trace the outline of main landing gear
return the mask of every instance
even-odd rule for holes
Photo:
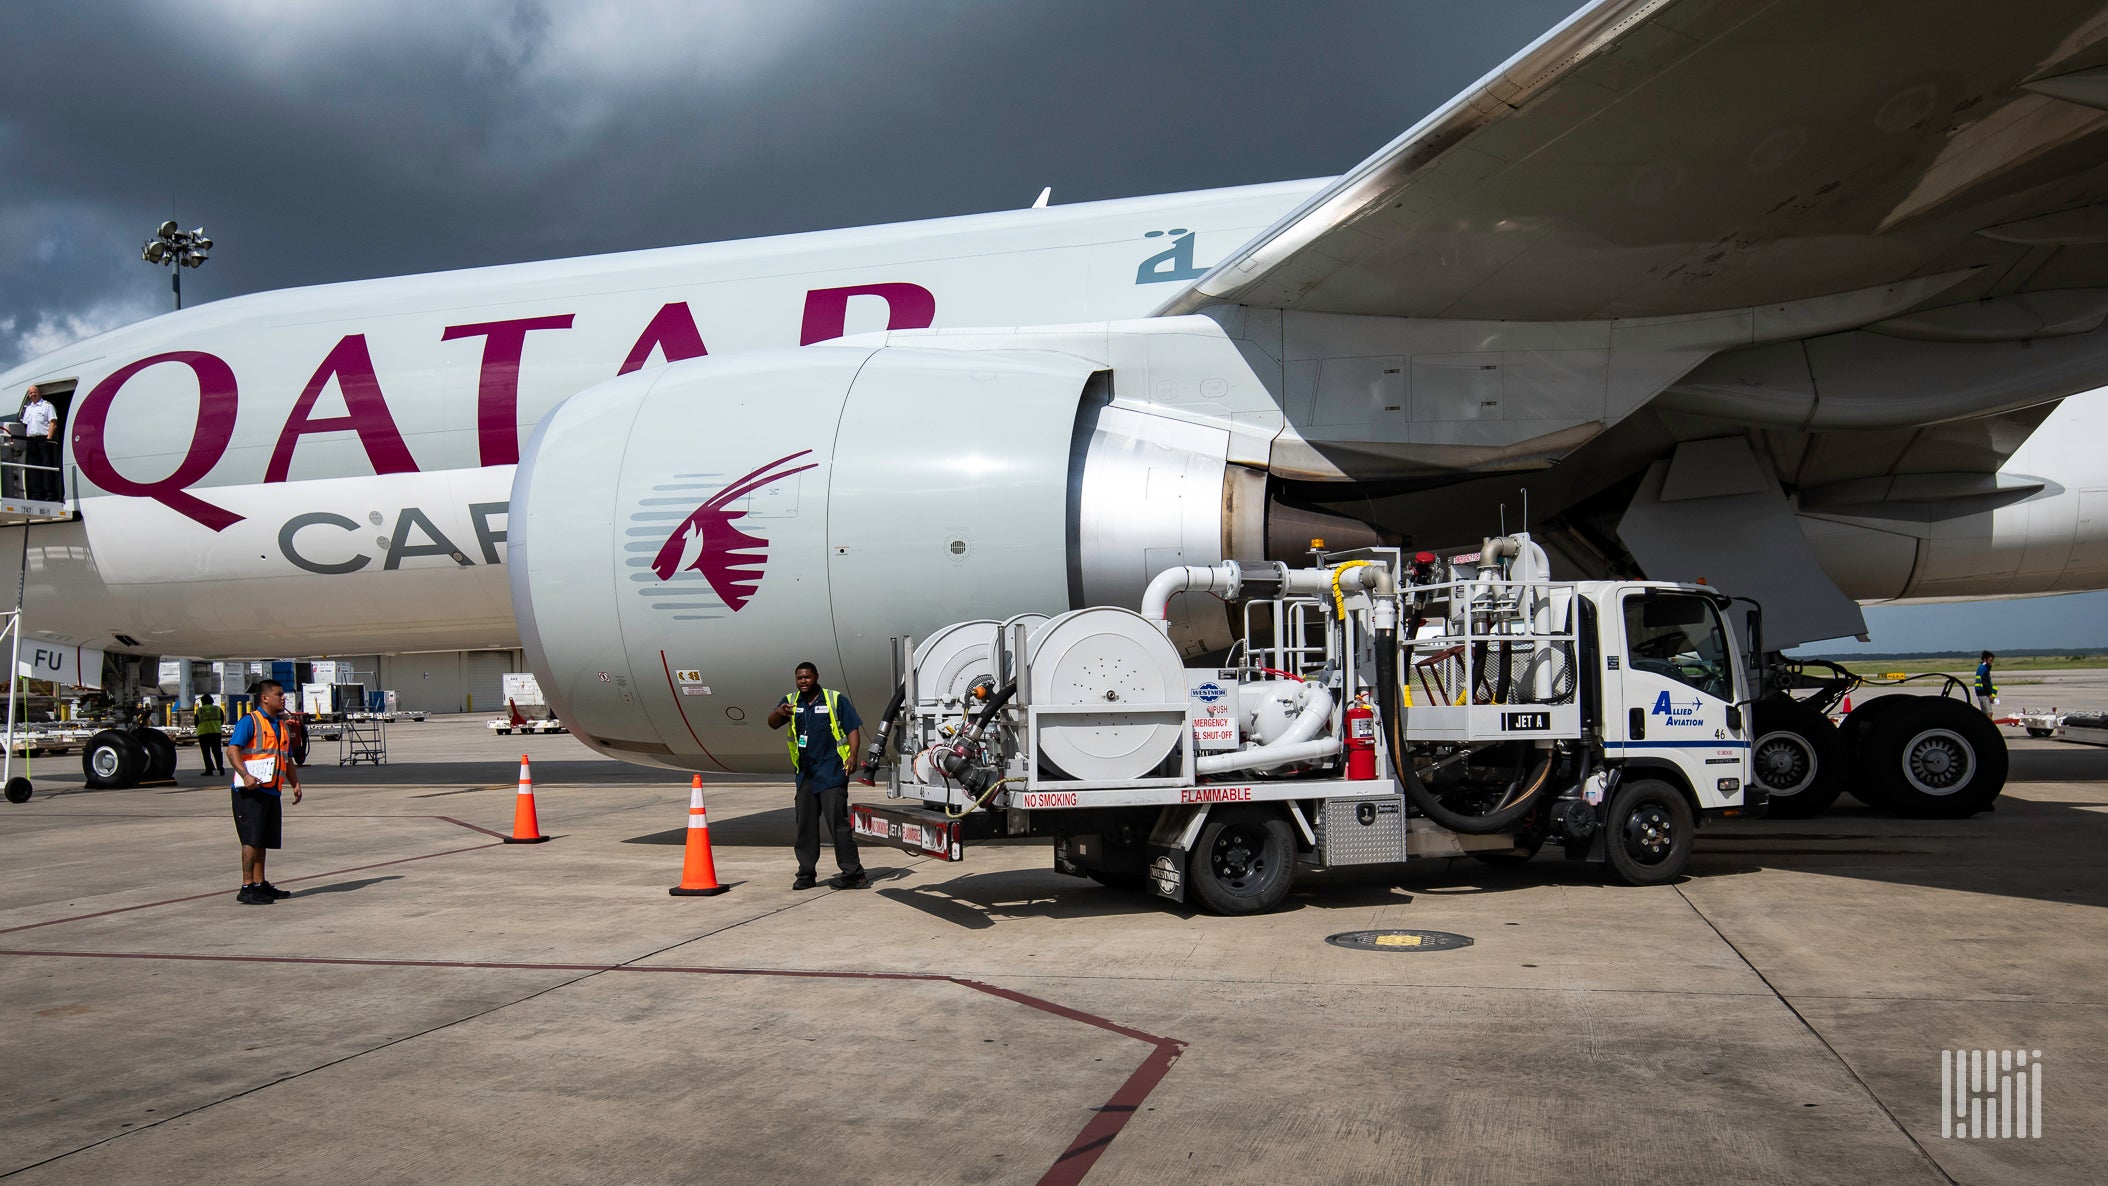
[[[115,728],[100,731],[92,737],[82,753],[82,766],[87,786],[96,789],[117,789],[135,786],[142,782],[174,778],[178,757],[177,747],[166,734],[151,728]]]
[[[2004,786],[2008,770],[2007,746],[1995,726],[1963,696],[1897,693],[1865,698],[1836,726],[1824,711],[1843,700],[1845,690],[1867,684],[1833,663],[1795,665],[1795,686],[1816,688],[1806,700],[1775,692],[1754,704],[1753,777],[1769,791],[1771,818],[1809,818],[1827,809],[1843,792],[1876,807],[1914,818],[1963,818],[1989,809]],[[1832,675],[1813,680],[1811,668],[1827,668]],[[1967,690],[1950,677],[1948,691]]]

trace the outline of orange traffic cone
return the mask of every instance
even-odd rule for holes
[[[698,773],[693,778],[681,885],[669,889],[669,894],[677,896],[708,896],[724,893],[728,888],[717,881],[709,836],[701,779]]]
[[[1840,714],[1848,717],[1854,709],[1851,698],[1848,694],[1844,698],[1840,706]]]
[[[539,833],[538,820],[533,793],[528,756],[523,754],[521,761],[515,812],[514,835],[505,838],[505,843],[518,844],[546,842],[550,838]]]

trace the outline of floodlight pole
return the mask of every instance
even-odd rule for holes
[[[154,238],[147,240],[141,256],[147,262],[171,267],[171,285],[175,310],[182,308],[180,278],[184,266],[196,267],[204,263],[213,244],[202,228],[187,232],[180,229],[172,219],[158,227]]]

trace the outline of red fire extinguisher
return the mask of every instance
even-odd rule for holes
[[[1352,780],[1373,780],[1376,776],[1376,712],[1365,700],[1357,699],[1345,712],[1347,760],[1347,779]]]

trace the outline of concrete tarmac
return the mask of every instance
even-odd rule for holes
[[[236,905],[237,851],[222,783],[199,778],[194,752],[177,787],[81,791],[76,758],[38,760],[38,797],[0,811],[0,1177],[26,1183],[289,1182],[1168,1183],[2097,1183],[2108,1160],[2108,872],[2108,750],[2013,737],[2013,779],[1994,813],[1963,821],[1899,821],[1847,800],[1815,821],[1736,821],[1706,829],[1682,884],[1632,890],[1547,854],[1518,870],[1442,860],[1374,874],[1305,875],[1284,911],[1254,918],[1215,918],[1055,874],[1045,844],[986,845],[955,865],[868,847],[873,889],[791,891],[791,791],[781,779],[710,779],[710,828],[725,896],[674,899],[686,829],[687,778],[598,759],[568,737],[494,737],[472,718],[395,726],[390,766],[339,769],[320,743],[270,876],[296,896],[266,908]],[[1941,1051],[1956,1048],[2039,1050],[2044,1069],[2039,1140],[1942,1137]],[[1391,926],[1451,931],[1475,942],[1441,952],[1357,951],[1326,944],[1326,935]],[[520,751],[533,754],[544,845],[506,846]]]

